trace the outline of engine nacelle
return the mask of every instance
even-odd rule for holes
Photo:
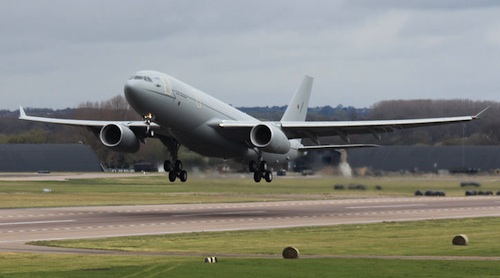
[[[117,151],[126,152],[132,153],[138,151],[140,147],[140,143],[137,137],[131,129],[123,125],[119,124],[108,124],[101,129],[99,138],[104,145]]]
[[[252,144],[256,147],[261,149],[264,151],[273,153],[284,154],[288,153],[290,149],[290,143],[286,135],[279,128],[272,125],[266,124],[260,124],[253,127],[250,133],[250,140]]]

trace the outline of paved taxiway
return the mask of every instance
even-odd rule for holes
[[[328,225],[355,223],[367,223],[387,221],[403,221],[429,219],[493,216],[500,216],[500,197],[415,197],[413,198],[382,198],[306,201],[239,203],[164,205],[118,206],[85,207],[10,209],[0,210],[0,251],[5,251],[14,246],[21,247],[25,242],[43,240],[112,237],[134,235],[145,235],[205,231],[218,231]]]

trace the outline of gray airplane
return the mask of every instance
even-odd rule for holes
[[[140,147],[140,143],[150,137],[158,138],[167,148],[173,161],[165,160],[163,167],[169,174],[169,181],[174,182],[177,178],[184,183],[187,179],[187,173],[178,157],[179,146],[183,145],[193,151],[205,156],[239,160],[248,164],[249,171],[253,172],[255,183],[264,179],[268,182],[272,182],[273,176],[270,170],[273,165],[281,165],[304,154],[309,150],[330,149],[343,149],[376,146],[367,144],[351,144],[349,134],[371,134],[380,139],[380,134],[406,128],[472,121],[480,117],[486,109],[474,116],[395,120],[355,121],[323,121],[317,122],[305,121],[313,81],[312,77],[305,75],[295,92],[281,120],[277,122],[261,121],[197,89],[166,74],[155,71],[139,71],[126,81],[124,89],[125,97],[132,108],[143,117],[144,121],[103,121],[62,119],[28,116],[21,106],[19,119],[31,121],[87,127],[94,131],[104,145],[117,151],[128,152],[136,152]],[[319,137],[324,136],[339,136],[347,144],[339,145],[320,145]],[[301,143],[301,138],[309,138],[317,145],[305,146]]]

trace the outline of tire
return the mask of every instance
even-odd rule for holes
[[[180,172],[182,170],[183,166],[182,162],[180,160],[176,160],[174,165],[174,169],[176,172]]]
[[[183,170],[179,172],[179,175],[178,175],[181,182],[185,182],[187,181],[188,175],[186,171]]]
[[[255,172],[254,173],[254,180],[257,184],[258,183],[261,181],[262,177],[261,173],[257,171]]]
[[[261,161],[260,164],[260,171],[264,173],[265,171],[266,173],[268,169],[268,165],[266,161]]]
[[[271,171],[267,171],[264,176],[265,179],[268,183],[272,181],[273,177],[273,175]]]
[[[175,182],[175,181],[177,177],[177,173],[174,171],[170,171],[169,174],[169,181],[171,182]]]

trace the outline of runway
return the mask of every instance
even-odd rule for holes
[[[404,221],[430,219],[500,216],[500,197],[414,197],[412,198],[380,198],[310,201],[200,204],[121,206],[12,209],[0,210],[0,251],[22,250],[25,243],[31,241],[112,237],[138,235],[148,235],[191,232],[266,229],[288,227],[317,226],[358,223],[370,223],[388,221]]]

